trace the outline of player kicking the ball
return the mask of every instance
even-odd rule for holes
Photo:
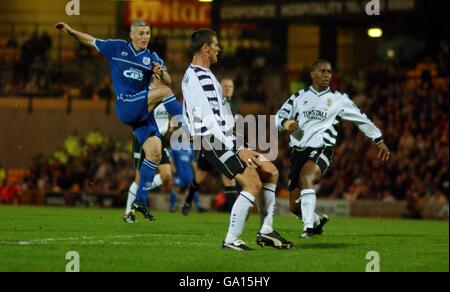
[[[131,127],[138,141],[142,146],[145,156],[140,169],[139,183],[136,194],[136,199],[132,204],[132,209],[140,211],[148,220],[155,220],[148,206],[148,193],[151,187],[154,176],[161,159],[162,145],[159,132],[153,112],[157,105],[163,102],[170,115],[177,116],[179,105],[172,91],[168,86],[162,85],[149,91],[150,82],[153,77],[164,80],[166,84],[170,82],[170,77],[164,67],[163,62],[155,52],[151,52],[147,47],[150,40],[150,27],[145,21],[137,20],[131,24],[130,35],[131,42],[119,39],[109,40],[98,39],[88,34],[77,31],[65,23],[61,22],[57,24],[56,28],[68,34],[84,45],[95,48],[108,60],[116,97],[115,107],[117,116],[121,122]]]

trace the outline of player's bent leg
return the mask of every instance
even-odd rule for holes
[[[322,172],[319,166],[315,162],[311,161],[307,161],[303,167],[300,173],[300,180],[302,187],[300,194],[300,200],[302,213],[302,217],[304,226],[303,231],[301,235],[302,238],[310,238],[316,234],[314,227],[315,224],[319,219],[316,213],[315,215],[316,197],[316,193],[314,189],[314,184],[320,180]]]
[[[229,212],[231,209],[236,199],[237,194],[238,190],[235,179],[229,180],[226,176],[222,174],[221,176],[223,185],[224,185],[224,194],[226,199],[226,203],[225,210]]]
[[[262,188],[262,183],[257,172],[254,168],[249,168],[248,166],[242,174],[240,174],[236,175],[235,179],[242,189],[242,191],[250,193],[255,197],[258,197],[260,192]]]
[[[274,164],[266,159],[263,155],[256,152],[254,153],[259,156],[259,162],[257,170],[263,184],[262,188],[263,190],[263,195],[258,198],[257,203],[260,216],[260,230],[257,236],[257,244],[264,246],[268,245],[279,248],[289,248],[293,246],[292,242],[286,240],[280,236],[277,232],[273,230],[273,218],[276,206],[276,197],[275,193],[279,175],[278,170]]]
[[[160,138],[156,136],[152,136],[145,141],[143,145],[144,152],[145,154],[145,158],[140,169],[140,176],[139,187],[137,193],[136,200],[132,203],[132,208],[137,210],[141,212],[144,216],[150,220],[155,220],[155,217],[150,213],[150,209],[148,207],[148,201],[147,196],[152,184],[153,179],[155,175],[158,165],[161,159],[161,155],[162,145]]]
[[[275,184],[278,182],[279,174],[278,170],[275,165],[271,162],[264,159],[262,159],[259,164],[257,170],[262,182],[265,183],[270,183]]]
[[[170,154],[169,154],[167,149],[163,147],[161,155],[162,153],[162,155],[160,163],[158,167],[159,174],[155,175],[154,179],[152,183],[151,190],[155,189],[165,184],[169,184],[170,186],[172,179],[172,171],[171,167]]]
[[[172,173],[172,169],[170,164],[160,164],[158,168],[161,180],[164,185],[167,185],[172,183],[172,177],[173,179]]]
[[[164,99],[173,95],[173,94],[172,90],[168,87],[164,85],[162,85],[158,87],[153,89],[148,92],[148,101],[147,99],[148,105],[148,112],[153,112],[153,111]]]
[[[222,248],[232,249],[241,251],[250,249],[240,238],[244,228],[246,220],[255,202],[255,198],[259,193],[262,187],[262,185],[257,172],[254,168],[247,167],[242,174],[236,175],[236,180],[241,186],[243,190],[237,198],[231,211],[229,229],[226,237],[222,245]]]
[[[257,170],[263,184],[262,187],[263,195],[257,199],[258,210],[260,215],[260,229],[257,235],[256,243],[262,247],[269,246],[281,249],[287,249],[293,247],[293,242],[285,239],[279,233],[273,229],[273,221],[276,205],[276,189],[279,173],[275,165],[260,155],[261,158]]]

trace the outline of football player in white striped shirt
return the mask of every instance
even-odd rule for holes
[[[194,164],[195,177],[190,186],[189,191],[182,208],[182,212],[185,216],[189,214],[194,196],[200,191],[200,186],[208,177],[208,176],[214,169],[213,165],[211,165],[203,155],[198,155]],[[223,90],[224,100],[224,108],[226,116],[235,116],[235,112],[231,108],[231,101],[234,90],[234,81],[230,78],[226,77],[221,80],[221,85]],[[235,200],[236,195],[238,192],[237,186],[235,180],[229,180],[223,173],[221,177],[224,188],[224,193],[226,198],[225,209],[230,211]]]
[[[291,211],[303,220],[304,227],[301,237],[306,238],[322,233],[322,227],[328,220],[327,215],[321,216],[315,213],[316,197],[314,186],[331,166],[339,126],[342,121],[348,121],[354,124],[369,138],[373,140],[378,150],[378,158],[384,161],[388,161],[390,153],[388,148],[383,141],[382,133],[350,99],[347,95],[330,89],[329,85],[332,75],[332,66],[327,60],[318,60],[312,65],[311,74],[313,85],[291,96],[278,112],[276,118],[277,127],[281,131],[288,131],[290,135],[291,159],[292,163],[289,177],[290,207]]]
[[[220,50],[216,34],[213,30],[201,29],[193,33],[191,37],[191,52],[193,56],[192,63],[186,71],[182,83],[182,88],[184,99],[183,115],[191,136],[194,141],[194,150],[198,149],[198,142],[201,142],[201,151],[205,158],[218,170],[230,179],[235,179],[241,185],[243,190],[237,198],[231,211],[229,229],[221,247],[241,251],[250,249],[240,238],[247,218],[261,190],[265,199],[264,219],[257,235],[256,241],[258,245],[279,248],[292,248],[293,243],[285,239],[273,229],[273,217],[275,209],[275,190],[278,179],[278,172],[275,166],[269,161],[262,161],[262,156],[258,153],[247,148],[236,149],[236,138],[233,134],[234,119],[230,112],[225,108],[228,104],[225,100],[221,86],[209,68],[217,61]]]

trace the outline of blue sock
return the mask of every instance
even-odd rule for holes
[[[173,117],[181,116],[180,120],[178,121],[182,122],[182,115],[183,109],[181,104],[174,95],[172,95],[164,99],[162,103],[163,103],[168,113]]]
[[[173,191],[172,192],[171,190],[169,199],[170,205],[170,209],[174,208],[175,207],[177,194]]]
[[[157,168],[156,164],[146,159],[144,159],[143,163],[140,169],[140,178],[138,190],[136,195],[136,199],[139,203],[148,205],[147,204],[147,199],[148,193],[152,184]]]
[[[196,208],[200,208],[202,207],[201,204],[200,199],[199,192],[195,192],[194,196],[193,197],[193,201],[196,207]]]

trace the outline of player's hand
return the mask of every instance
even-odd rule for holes
[[[378,159],[380,159],[385,162],[387,162],[389,160],[390,156],[390,152],[388,148],[385,143],[381,143],[377,145],[378,153]]]
[[[153,73],[159,76],[161,76],[162,72],[162,66],[159,64],[155,62],[152,62],[152,69]]]
[[[259,163],[258,157],[255,154],[252,150],[246,149],[242,149],[238,154],[240,158],[248,167],[253,168],[257,168]]]
[[[289,133],[291,133],[296,130],[299,129],[299,125],[297,121],[291,120],[289,120],[285,122],[283,126]]]
[[[55,27],[56,29],[61,30],[67,33],[69,33],[71,29],[71,27],[65,23],[64,22],[60,22],[55,25]]]

